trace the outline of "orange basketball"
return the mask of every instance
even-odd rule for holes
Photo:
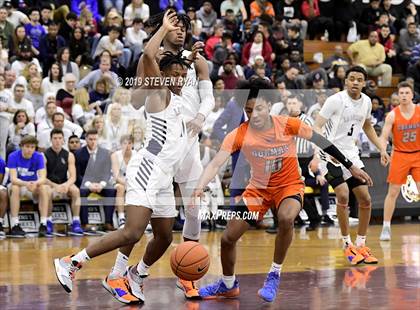
[[[202,245],[197,242],[189,241],[180,244],[172,251],[171,256],[171,267],[176,276],[184,280],[190,281],[194,281],[199,279],[205,275],[209,268],[210,262],[209,256],[207,251]]]

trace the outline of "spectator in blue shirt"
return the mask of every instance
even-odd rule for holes
[[[40,12],[38,8],[31,8],[29,11],[29,15],[30,23],[29,23],[25,25],[25,29],[27,34],[31,39],[32,41],[32,45],[38,50],[39,50],[41,37],[42,38],[46,33],[45,28],[41,25],[39,21],[40,19]]]
[[[49,211],[48,209],[50,196],[48,185],[46,185],[46,173],[44,157],[41,153],[35,151],[38,142],[36,138],[28,135],[22,138],[20,145],[21,149],[14,152],[9,155],[8,162],[11,184],[9,185],[10,189],[11,213],[11,231],[10,236],[24,238],[25,233],[19,224],[19,218],[20,200],[23,196],[32,200],[39,200],[39,210],[41,217],[39,229],[39,236],[46,236],[53,233],[47,230],[47,226],[50,226],[52,231],[52,225],[51,219],[47,219]]]
[[[7,189],[4,185],[5,181],[5,170],[6,166],[5,162],[1,156],[0,157],[0,239],[4,239],[5,235],[3,227],[3,219],[7,209],[8,200],[8,196]]]

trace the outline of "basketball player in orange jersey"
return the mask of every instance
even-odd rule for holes
[[[382,130],[381,139],[385,148],[390,135],[392,132],[393,149],[389,171],[388,180],[389,185],[387,195],[384,202],[384,219],[382,232],[380,236],[380,240],[387,241],[391,239],[391,230],[390,226],[393,213],[395,208],[396,200],[399,194],[401,186],[406,183],[407,177],[410,173],[416,183],[418,191],[420,192],[420,106],[414,104],[413,101],[414,92],[412,86],[406,82],[401,82],[398,86],[398,94],[400,105],[393,110],[387,115],[384,126]]]
[[[275,245],[273,262],[263,287],[258,291],[258,295],[264,300],[270,302],[274,300],[277,294],[282,265],[293,237],[293,224],[296,217],[302,208],[304,189],[304,185],[298,165],[295,140],[296,136],[309,140],[334,157],[351,171],[352,175],[364,182],[371,185],[372,181],[365,172],[355,166],[331,143],[299,119],[285,116],[270,116],[270,94],[271,84],[264,80],[256,79],[248,82],[250,90],[246,104],[252,110],[250,120],[242,124],[226,136],[219,151],[206,168],[200,178],[192,198],[196,200],[203,195],[203,189],[214,177],[233,152],[242,151],[251,167],[251,179],[241,199],[244,203],[238,203],[233,207],[235,212],[241,215],[229,221],[221,241],[221,259],[223,270],[222,279],[199,290],[200,296],[204,299],[213,299],[219,297],[233,298],[239,296],[239,284],[235,277],[234,268],[236,257],[236,241],[257,221],[249,220],[250,212],[256,212],[260,221],[273,204],[277,208],[278,230]],[[261,89],[265,91],[259,93]]]

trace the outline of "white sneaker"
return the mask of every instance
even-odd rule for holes
[[[66,257],[54,259],[55,272],[58,280],[65,290],[69,293],[72,291],[72,282],[75,276],[75,273],[81,268],[81,264],[77,262],[72,260],[70,256],[66,256]]]
[[[151,224],[149,223],[146,228],[146,233],[151,233],[153,231],[152,228]]]
[[[142,276],[140,276],[135,266],[131,266],[127,268],[127,277],[128,281],[131,291],[132,294],[141,301],[145,303],[145,297],[143,291],[143,284],[144,280],[147,276],[148,275]]]
[[[383,241],[390,241],[391,239],[391,231],[390,227],[383,227],[380,237],[380,240]]]

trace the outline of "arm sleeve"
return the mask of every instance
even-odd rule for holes
[[[215,100],[213,94],[213,85],[211,81],[209,80],[202,80],[198,82],[199,90],[198,88],[201,101],[199,112],[199,113],[203,114],[206,118],[213,109],[215,104]]]
[[[241,130],[240,131],[240,127],[234,130],[228,134],[226,136],[220,148],[220,149],[225,151],[231,153],[231,154],[241,149],[244,136]]]

